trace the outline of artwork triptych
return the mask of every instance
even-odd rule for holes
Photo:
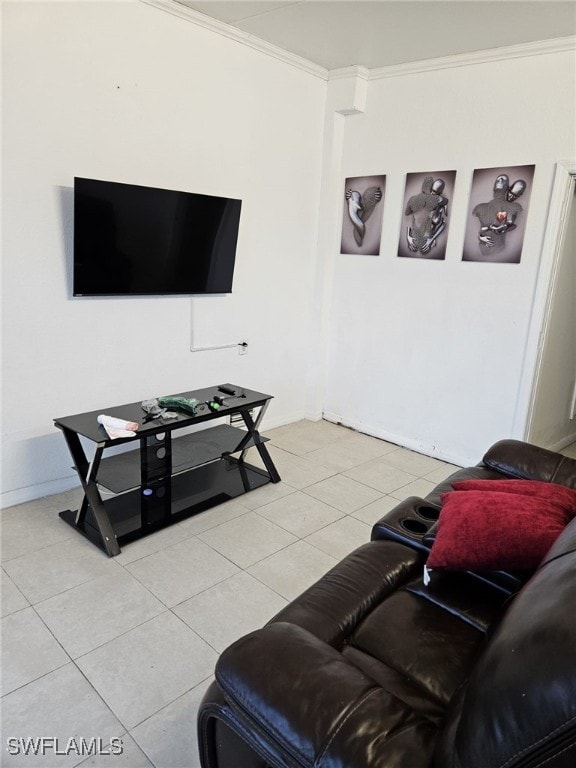
[[[474,170],[465,230],[465,236],[462,261],[496,263],[520,263],[528,209],[534,175],[535,165],[522,165]],[[456,170],[407,173],[402,212],[402,222],[397,257],[445,260],[451,220],[456,176]],[[386,175],[350,177],[345,180],[341,254],[379,255],[381,239],[386,182]]]

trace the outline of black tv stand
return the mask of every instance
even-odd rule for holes
[[[268,439],[259,434],[258,429],[272,396],[234,386],[238,396],[227,396],[217,411],[207,405],[222,395],[217,386],[178,394],[199,401],[195,416],[179,413],[177,418],[147,421],[140,402],[55,419],[55,424],[63,433],[84,491],[83,499],[79,509],[62,511],[59,516],[110,556],[119,554],[123,545],[271,482],[279,483],[280,477],[265,445]],[[111,440],[96,418],[101,413],[140,423],[135,436]],[[234,415],[242,426],[238,427],[223,423],[193,432],[188,428]],[[264,465],[264,469],[245,462],[246,451],[255,446]],[[137,442],[138,448],[104,457],[104,452],[112,447]],[[81,441],[82,436],[94,443],[93,458],[88,460]],[[107,488],[114,496],[103,500],[99,487]]]

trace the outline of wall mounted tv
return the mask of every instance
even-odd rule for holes
[[[75,177],[74,182],[74,249],[73,296],[104,296],[218,294],[231,293],[241,208],[241,200],[106,181]]]

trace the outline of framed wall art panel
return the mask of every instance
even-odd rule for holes
[[[403,208],[403,218],[397,256],[440,260],[445,259],[451,208],[457,171],[451,170],[407,174]]]
[[[462,260],[467,261],[499,263],[520,263],[528,210],[534,175],[535,165],[500,167],[474,170]]]
[[[375,175],[346,178],[344,187],[343,200],[343,216],[341,242],[341,254],[362,255],[379,255],[382,230],[383,211],[386,180],[386,175]]]

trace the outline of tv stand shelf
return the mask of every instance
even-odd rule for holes
[[[267,439],[257,431],[272,396],[236,387],[237,397],[226,397],[220,410],[213,412],[205,404],[221,393],[216,387],[181,394],[187,398],[194,398],[200,402],[195,416],[180,413],[177,419],[161,419],[145,422],[141,403],[133,403],[63,418],[55,419],[55,425],[62,430],[84,490],[84,495],[80,509],[61,511],[60,517],[112,557],[119,554],[123,545],[271,482],[280,482],[280,477],[265,446]],[[101,413],[140,423],[136,436],[111,440],[96,418]],[[172,432],[239,413],[246,429],[220,424],[172,438]],[[103,457],[103,452],[115,445],[138,442],[140,448]],[[246,451],[252,447],[256,448],[265,468],[253,466],[245,461]],[[93,459],[89,462],[83,448],[81,436],[95,443]],[[109,489],[114,495],[103,500],[100,487]]]
[[[224,424],[204,430],[172,438],[172,475],[176,474],[219,459],[225,454],[233,454],[240,440],[246,436],[246,431]],[[115,493],[120,493],[141,486],[141,462],[139,449],[135,449],[106,458],[101,463],[98,478],[99,485]],[[244,448],[255,447],[254,440],[250,439]],[[268,442],[268,438],[260,437],[261,442]]]

